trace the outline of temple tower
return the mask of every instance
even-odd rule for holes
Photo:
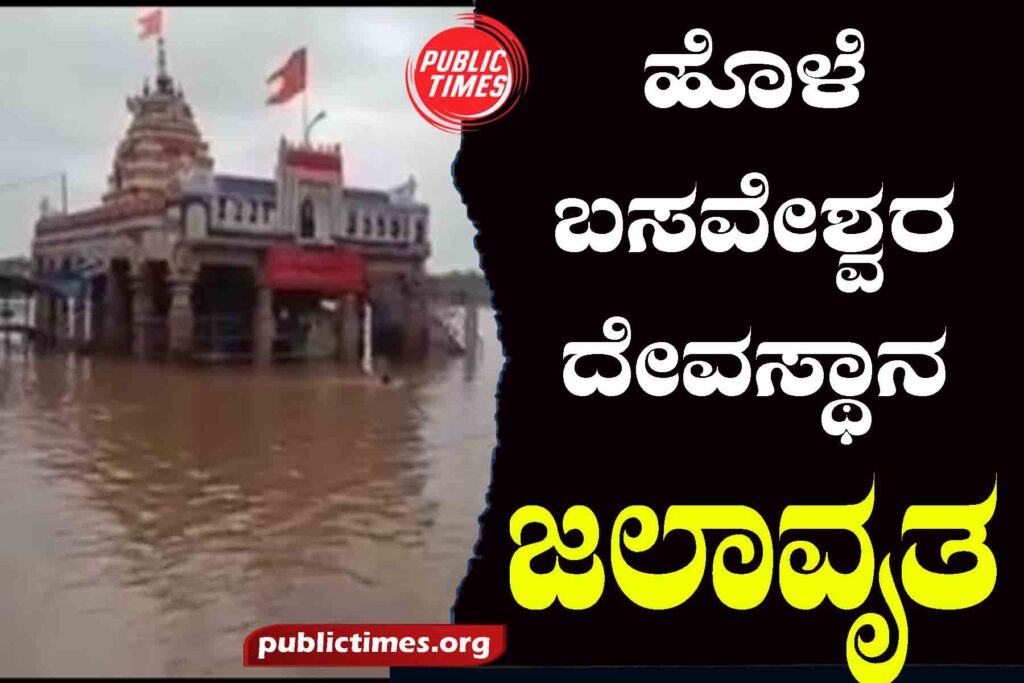
[[[158,43],[158,55],[156,87],[151,90],[148,81],[144,84],[142,94],[127,98],[127,107],[132,116],[128,130],[116,150],[111,173],[108,179],[108,190],[103,197],[103,204],[115,203],[126,198],[138,198],[146,196],[164,197],[171,182],[181,171],[194,168],[212,171],[213,162],[181,87],[176,85],[167,71],[164,41],[161,36]]]
[[[330,242],[333,234],[341,234],[341,226],[343,195],[343,165],[340,145],[291,145],[283,137],[280,142],[277,166],[277,203],[280,225],[285,228],[289,227],[299,241],[308,242]]]

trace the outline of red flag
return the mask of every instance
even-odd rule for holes
[[[140,39],[145,39],[153,35],[157,35],[162,34],[162,9],[156,9],[142,15],[138,20],[141,28]]]
[[[283,104],[305,90],[306,84],[306,47],[294,51],[285,64],[268,78],[268,84],[276,79],[281,79],[280,88],[268,99],[267,104]]]

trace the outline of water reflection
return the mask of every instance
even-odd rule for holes
[[[5,552],[0,573],[0,611],[9,617],[0,649],[0,674],[55,675],[100,674],[185,675],[253,673],[239,667],[242,637],[257,626],[277,622],[444,622],[477,533],[494,441],[493,398],[501,357],[491,316],[480,315],[485,341],[482,356],[425,367],[394,367],[401,385],[383,387],[327,364],[275,368],[261,373],[248,368],[177,368],[100,358],[13,355],[0,359],[0,517]]]

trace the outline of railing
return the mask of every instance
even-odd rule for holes
[[[35,330],[29,326],[27,300],[5,298],[0,303],[0,350],[6,357],[14,347],[23,351],[29,347],[29,341],[35,337]]]
[[[13,336],[22,346],[30,341],[48,346],[55,343],[62,344],[83,345],[86,341],[85,336],[89,333],[92,342],[96,339],[102,323],[102,307],[94,306],[89,310],[81,300],[73,300],[77,305],[64,309],[60,312],[49,310],[37,302],[34,306],[27,297],[0,299],[0,333],[5,344],[9,344]],[[91,315],[88,326],[86,320],[87,312]]]
[[[258,233],[272,232],[278,229],[276,207],[274,202],[266,199],[240,196],[224,195],[217,195],[213,203],[212,212],[214,226],[233,230],[250,231]]]
[[[29,314],[28,312],[30,307],[27,299],[21,298],[8,298],[0,301],[0,323],[12,325],[17,324],[27,325]]]

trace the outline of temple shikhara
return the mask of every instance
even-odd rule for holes
[[[131,121],[114,154],[106,191],[95,208],[58,214],[43,206],[32,247],[34,277],[62,295],[42,293],[35,303],[36,324],[84,346],[134,352],[135,356],[205,359],[251,358],[261,364],[278,358],[330,356],[357,361],[372,352],[414,358],[426,354],[431,330],[424,265],[430,253],[428,207],[417,200],[414,179],[388,192],[346,185],[342,147],[281,140],[273,178],[216,174],[214,158],[182,89],[168,73],[161,40],[155,83],[127,100]]]

